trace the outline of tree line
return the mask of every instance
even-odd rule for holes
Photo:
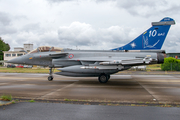
[[[178,59],[176,59],[172,57],[169,57],[164,59],[164,63],[162,64],[161,65],[161,69],[165,71],[180,71],[180,60]]]
[[[3,51],[9,51],[10,49],[10,48],[9,44],[4,42],[4,41],[0,36],[0,60],[3,60],[4,58],[4,57]]]

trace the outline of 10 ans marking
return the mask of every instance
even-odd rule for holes
[[[152,37],[150,36],[155,37],[157,35],[157,31],[155,30],[151,31],[150,29],[149,33],[149,37]]]

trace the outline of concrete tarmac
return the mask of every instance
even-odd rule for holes
[[[135,106],[113,106],[93,105],[83,105],[71,104],[51,103],[41,103],[35,102],[37,103],[18,103],[7,106],[4,106],[0,107],[0,120],[179,120],[180,116],[180,109],[176,107],[161,107],[149,106],[145,107]]]
[[[102,84],[98,82],[97,77],[67,77],[56,75],[54,75],[54,80],[50,82],[47,80],[48,74],[40,74],[18,73],[0,73],[0,95],[5,94],[11,94],[15,98],[41,99],[68,99],[81,100],[104,101],[113,102],[113,101],[117,102],[136,103],[144,102],[163,103],[175,103],[180,104],[180,75],[121,75],[111,75],[111,79],[106,84]]]

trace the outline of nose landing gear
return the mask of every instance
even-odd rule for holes
[[[49,74],[48,81],[52,81],[53,80],[53,76],[52,76],[54,69],[52,71],[52,67],[50,67],[49,72]]]

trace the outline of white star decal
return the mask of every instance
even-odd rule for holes
[[[131,47],[133,48],[137,45],[134,43],[135,42],[131,43]]]

